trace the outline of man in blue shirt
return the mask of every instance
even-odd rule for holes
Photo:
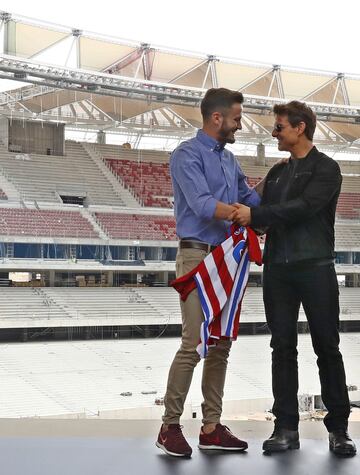
[[[174,203],[177,234],[180,239],[176,262],[177,277],[184,275],[197,266],[214,247],[224,241],[229,235],[231,223],[228,219],[240,202],[251,207],[259,206],[262,182],[257,185],[257,190],[249,187],[246,178],[233,154],[224,148],[226,143],[234,143],[236,131],[241,129],[241,121],[243,97],[241,93],[222,88],[208,90],[201,104],[203,126],[194,138],[180,144],[171,156],[170,168],[174,192]],[[156,445],[170,455],[190,457],[192,450],[183,435],[179,422],[190,385],[194,369],[200,358],[196,350],[200,336],[200,325],[204,321],[197,290],[193,290],[185,302],[180,301],[182,317],[182,342],[170,368],[166,394],[164,399],[165,411],[163,422]],[[247,443],[239,439],[225,426],[220,423],[223,392],[227,363],[231,342],[226,340],[220,340],[217,346],[210,349],[204,362],[202,382],[202,389],[204,400],[202,404],[203,422],[199,439],[199,449],[246,450]]]

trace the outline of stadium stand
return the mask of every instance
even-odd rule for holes
[[[179,309],[173,314],[168,313],[158,304],[149,299],[141,292],[136,288],[125,287],[123,288],[49,288],[43,289],[44,293],[50,298],[56,302],[60,300],[77,315],[79,319],[95,319],[102,324],[107,324],[110,320],[113,324],[120,325],[144,325],[157,324],[171,323],[179,323]],[[171,294],[177,294],[174,290],[168,288],[160,290],[167,290],[167,295],[172,300]],[[159,294],[158,289],[152,289],[154,292],[154,296]]]
[[[355,221],[347,221],[349,222],[337,223],[335,227],[335,250],[356,249],[360,249],[360,223]]]
[[[1,168],[21,192],[24,198],[32,199],[39,203],[52,202],[57,211],[1,208],[0,212],[2,235],[52,236],[90,238],[99,238],[96,222],[105,233],[102,237],[113,239],[176,240],[175,225],[173,216],[143,215],[140,208],[133,214],[122,213],[123,202],[101,171],[86,151],[83,144],[66,141],[66,156],[62,157],[38,155],[26,155],[7,152],[4,147],[0,147]],[[124,149],[119,146],[94,144],[94,148],[120,179],[128,187],[145,206],[160,207],[171,207],[171,182],[168,169],[169,153],[153,151]],[[349,221],[346,225],[336,227],[337,250],[348,250],[359,242],[359,227],[355,224],[360,212],[360,193],[358,193],[358,177],[345,175],[338,205],[338,218]],[[89,213],[90,222],[77,212],[66,211],[59,197],[60,192],[84,193],[90,201],[92,208]],[[266,174],[270,167],[251,164],[249,157],[241,159],[243,171],[249,176],[248,180],[251,187]],[[0,198],[6,203],[6,194],[0,190]],[[91,224],[91,217],[97,221]],[[108,212],[111,205],[114,211]]]
[[[360,219],[360,193],[354,193],[344,192],[340,194],[337,207],[337,214],[339,218],[346,219]]]
[[[26,319],[39,321],[46,320],[56,321],[56,319],[64,319],[71,316],[63,307],[43,293],[41,289],[37,288],[1,288],[0,308],[1,322],[0,326],[3,328],[7,326],[10,327],[14,325],[14,320],[22,319],[23,325],[27,326]]]
[[[0,147],[0,164],[7,177],[11,177],[12,182],[18,190],[25,201],[33,201],[49,203],[62,203],[60,194],[82,196],[88,200],[90,204],[124,206],[123,202],[106,178],[84,149],[80,143],[68,141],[66,145],[66,155],[62,156],[29,154],[20,154],[7,151],[4,147]]]
[[[26,326],[31,322],[30,326],[67,327],[90,325],[115,325],[119,326],[181,324],[181,317],[178,293],[171,288],[128,287],[112,288],[80,288],[68,287],[18,288],[14,287],[1,289],[2,298],[0,304],[0,328],[14,328]],[[262,296],[262,288],[249,287],[245,294],[241,314],[241,324],[256,323],[266,324]],[[360,321],[360,294],[356,288],[340,287],[340,320],[345,321]],[[306,322],[306,316],[301,308],[299,322]]]
[[[139,202],[145,206],[151,207],[172,208],[172,199],[173,193],[171,181],[169,173],[169,167],[167,163],[161,163],[143,162],[139,163],[128,160],[124,160],[108,159],[107,162],[112,169],[119,177],[125,186],[131,189],[133,193],[137,198]]]
[[[143,325],[161,325],[180,322],[180,311],[176,292],[170,288],[165,289],[167,297],[171,300],[176,311],[171,313],[153,300],[149,299],[135,288],[59,288],[55,287],[47,288],[14,288],[2,288],[2,298],[0,302],[0,328],[37,327],[79,326],[91,325],[115,325],[120,326]],[[159,294],[158,289],[154,289],[154,296]],[[175,294],[175,299],[170,295]]]
[[[8,208],[0,207],[0,234],[4,235],[27,236],[75,237],[82,238],[98,238],[98,235],[88,220],[83,217],[79,211],[49,210],[28,209],[16,208]]]
[[[180,324],[181,320],[181,317],[178,293],[174,289],[170,288],[160,288],[140,287],[136,289],[136,293],[141,296],[141,298],[149,302],[151,306],[157,309],[157,311],[165,316],[170,316],[170,322],[175,321]]]
[[[168,164],[169,160],[169,152],[145,150],[131,150],[113,145],[95,144],[95,148],[103,160],[125,187],[129,189],[141,205],[145,206],[167,208],[172,208],[172,202],[173,194]]]
[[[61,203],[60,194],[82,196],[92,205],[119,206],[126,206],[120,194],[104,176],[84,148],[81,143],[66,141],[66,156],[48,156],[32,154],[19,154],[7,152],[4,147],[0,147],[0,158],[3,171],[20,192],[24,200],[33,200],[40,203]],[[130,190],[140,204],[147,207],[172,208],[172,199],[173,195],[168,163],[168,154],[163,152],[125,150],[118,146],[98,145],[95,148],[118,179],[119,187],[123,186]],[[358,178],[354,176],[343,176],[343,183],[338,205],[338,217],[342,219],[355,219],[360,217],[360,194],[358,190]],[[270,167],[250,165],[245,163],[241,165],[247,177],[250,186],[254,186],[268,171]],[[7,200],[6,194],[0,189],[0,200]]]
[[[162,216],[139,214],[132,214],[110,213],[96,212],[95,215],[97,221],[108,235],[110,237],[114,239],[133,239],[156,240],[176,240],[175,227],[175,219],[171,216]]]
[[[358,166],[353,168],[357,171],[357,174],[352,176],[353,175],[343,175],[343,179],[341,191],[343,193],[359,193],[359,185],[360,171],[360,167]]]
[[[97,149],[108,166],[118,177],[124,186],[128,188],[143,206],[171,208],[173,195],[168,163],[168,154],[163,152],[147,151],[134,151],[122,149],[120,147],[103,145],[97,145]],[[346,219],[355,219],[360,217],[360,196],[357,177],[344,175],[343,179],[342,192],[340,195],[337,212],[339,218]],[[257,165],[252,165],[247,162],[243,163],[240,158],[241,165],[250,186],[254,186],[269,172],[269,167]]]
[[[57,210],[46,210],[0,207],[0,235],[56,237],[99,238],[98,234],[92,225],[80,212],[61,209]],[[94,212],[95,221],[110,239],[134,239],[162,241],[176,241],[175,221],[173,216],[168,216],[140,214],[133,214],[117,212],[112,213],[106,212]],[[351,248],[357,248],[360,241],[360,226],[354,221],[344,223],[337,223],[335,227],[336,235],[336,250],[347,250]],[[265,235],[258,238],[262,244],[265,239]]]

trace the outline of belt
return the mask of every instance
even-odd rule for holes
[[[208,253],[214,250],[217,246],[212,245],[204,243],[197,241],[184,240],[180,240],[179,244],[179,248],[182,249],[187,249],[189,248],[202,250],[208,252]]]

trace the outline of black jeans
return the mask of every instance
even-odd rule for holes
[[[297,430],[299,419],[297,394],[298,388],[297,341],[297,323],[300,303],[302,303],[309,325],[313,347],[317,357],[321,387],[322,399],[328,411],[324,421],[328,431],[341,428],[347,428],[347,423],[350,412],[350,408],[342,356],[339,350],[339,291],[334,264],[317,266],[283,265],[266,265],[264,271],[264,300],[267,322],[271,332],[273,393],[274,397],[273,413],[276,417],[275,426],[293,430]]]

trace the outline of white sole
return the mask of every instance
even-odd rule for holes
[[[155,444],[155,445],[162,450],[167,454],[171,456],[178,457],[183,457],[187,458],[191,457],[191,454],[189,455],[180,454],[172,452],[167,450],[164,445],[160,444],[157,440]]]
[[[203,445],[199,444],[198,447],[199,449],[204,450],[212,450],[231,451],[244,451],[248,449],[246,448],[228,447],[222,447],[214,445]]]

